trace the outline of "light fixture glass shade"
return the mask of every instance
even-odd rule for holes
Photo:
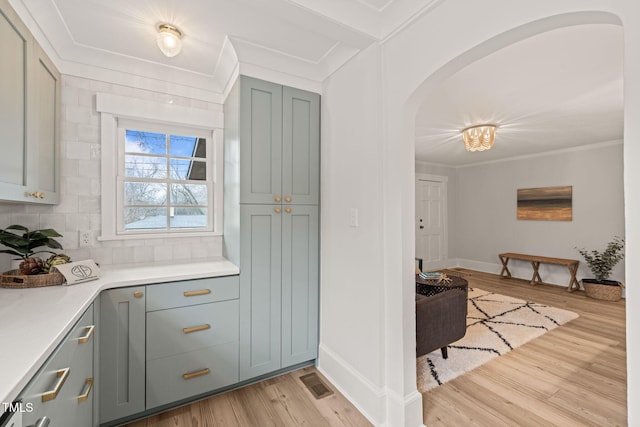
[[[492,148],[495,140],[495,135],[496,125],[488,125],[479,125],[470,127],[463,130],[463,138],[466,151],[484,151]]]
[[[182,33],[176,27],[169,24],[160,24],[158,27],[157,44],[159,48],[166,57],[175,57],[180,51],[182,47]]]

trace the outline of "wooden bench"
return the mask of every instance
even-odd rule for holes
[[[530,283],[536,285],[540,283],[543,283],[539,273],[539,267],[541,263],[561,265],[567,266],[571,276],[568,287],[568,293],[581,288],[576,278],[579,262],[578,260],[558,258],[540,256],[515,253],[500,253],[499,257],[502,263],[502,269],[500,275],[503,277],[511,278],[511,274],[507,266],[508,261],[511,259],[516,259],[526,261],[530,261],[534,271],[532,278]]]

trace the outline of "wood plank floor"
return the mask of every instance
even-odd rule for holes
[[[443,426],[627,426],[626,378],[625,301],[611,302],[590,299],[582,292],[567,293],[566,287],[547,285],[530,285],[527,280],[503,279],[496,275],[460,269],[471,275],[465,276],[471,286],[498,293],[566,309],[578,313],[580,317],[482,366],[428,392],[423,395],[423,408],[425,424],[430,427]]]
[[[320,427],[363,427],[371,425],[357,409],[343,396],[312,366],[228,392],[129,424],[126,427],[284,427],[297,427],[301,426]],[[323,382],[335,393],[317,400],[298,378],[313,372],[317,373]]]
[[[581,292],[568,293],[565,287],[546,285],[533,286],[524,280],[500,278],[496,275],[467,270],[460,270],[470,275],[465,276],[470,285],[486,290],[570,310],[579,313],[580,317],[478,368],[423,395],[424,421],[428,427],[487,426],[626,426],[626,372],[625,301],[609,302],[590,299]],[[315,426],[358,427],[371,425],[327,380],[322,379],[335,393],[317,401],[298,378],[303,375],[317,370],[311,367],[232,391],[130,424],[127,427],[258,427]]]

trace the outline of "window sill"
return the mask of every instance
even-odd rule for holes
[[[97,237],[97,241],[133,240],[150,239],[183,238],[204,237],[211,237],[222,236],[222,233],[209,231],[195,231],[191,232],[160,233],[145,233],[133,234],[111,235],[102,235]]]

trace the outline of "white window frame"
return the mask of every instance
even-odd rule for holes
[[[100,240],[115,240],[182,237],[222,236],[223,226],[223,139],[222,135],[223,121],[222,112],[213,111],[144,100],[117,95],[98,93],[96,97],[96,107],[101,117],[101,188],[102,192],[101,211],[102,223]],[[146,129],[154,129],[163,133],[170,133],[177,129],[179,134],[188,134],[190,129],[198,131],[198,135],[206,135],[211,141],[207,149],[207,173],[211,178],[208,221],[212,227],[207,230],[125,230],[122,223],[123,197],[120,180],[121,168],[120,162],[125,160],[120,151],[118,122],[138,123]]]

